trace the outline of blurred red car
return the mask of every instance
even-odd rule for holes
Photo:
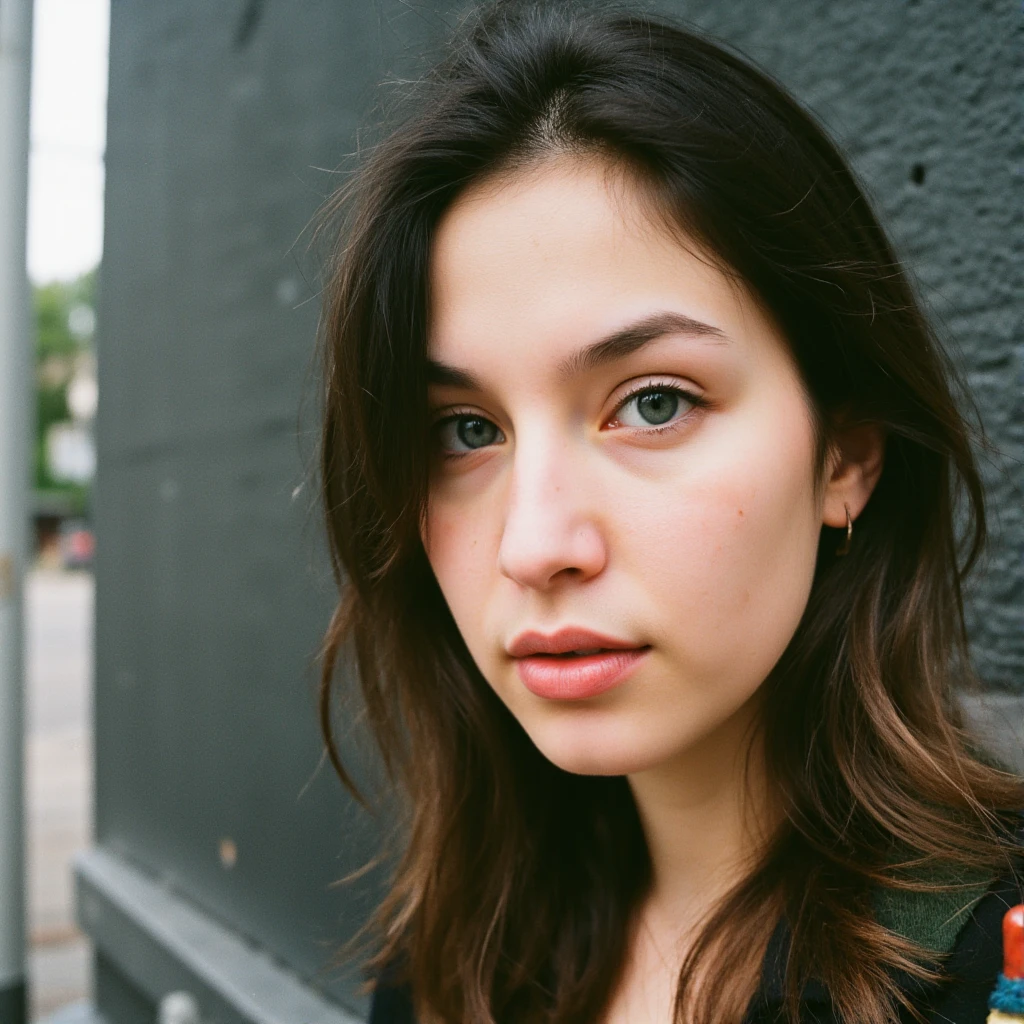
[[[67,520],[60,526],[59,537],[61,560],[66,569],[83,569],[91,567],[95,549],[95,536],[89,524],[83,520]]]

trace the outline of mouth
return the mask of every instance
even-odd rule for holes
[[[550,700],[569,701],[590,699],[608,691],[626,680],[646,658],[651,649],[650,645],[604,636],[582,628],[570,627],[552,634],[526,633],[520,635],[509,645],[508,652],[514,659],[521,682],[534,695]]]

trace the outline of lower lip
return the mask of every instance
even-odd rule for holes
[[[595,697],[623,682],[649,653],[649,647],[606,651],[594,654],[569,658],[540,655],[518,658],[516,664],[520,678],[526,688],[536,696],[553,700],[582,700]]]

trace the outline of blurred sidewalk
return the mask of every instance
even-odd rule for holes
[[[91,843],[92,779],[91,731],[93,579],[88,573],[39,569],[29,574],[26,589],[26,768],[29,967],[32,1020],[36,1020],[89,995],[90,946],[74,925],[71,856]]]

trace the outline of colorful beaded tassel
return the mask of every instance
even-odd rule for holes
[[[1003,925],[1004,967],[989,1001],[988,1024],[1024,1024],[1024,904],[1011,908],[1004,916]]]

